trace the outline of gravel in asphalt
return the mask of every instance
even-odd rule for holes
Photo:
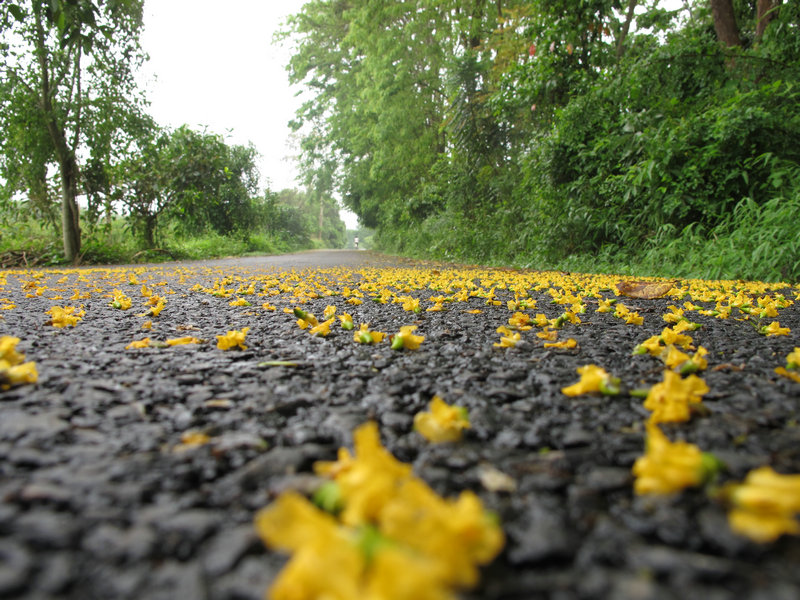
[[[460,595],[466,599],[613,599],[730,598],[797,599],[800,595],[800,537],[787,535],[763,545],[731,530],[727,504],[710,492],[766,464],[782,474],[800,474],[799,383],[774,372],[800,343],[799,287],[738,282],[674,282],[673,293],[654,299],[617,296],[613,278],[413,263],[353,251],[187,264],[0,272],[0,334],[21,338],[17,350],[36,363],[39,382],[0,391],[0,598],[183,598],[227,600],[263,597],[288,557],[265,548],[253,526],[254,515],[288,489],[310,494],[322,481],[311,469],[315,461],[335,459],[338,448],[352,445],[352,431],[369,420],[377,421],[384,446],[443,497],[472,489],[500,519],[507,539],[503,552],[483,571],[479,586]],[[667,496],[635,495],[632,465],[644,453],[646,410],[642,399],[627,392],[660,383],[665,366],[653,355],[632,355],[633,348],[670,325],[661,316],[691,300],[702,310],[714,310],[717,301],[700,295],[708,288],[726,300],[743,290],[754,308],[749,315],[735,307],[726,319],[688,309],[685,316],[703,327],[689,333],[695,346],[707,348],[708,369],[698,373],[710,389],[688,422],[661,425],[668,438],[692,443],[725,463],[711,487],[692,487]],[[298,306],[320,317],[328,304],[379,331],[394,334],[405,324],[426,338],[418,350],[393,351],[388,343],[361,345],[335,321],[327,337],[311,336],[288,311]],[[553,303],[550,289],[582,296],[586,311],[557,331],[558,340],[575,339],[576,348],[545,347],[536,327],[522,332],[516,347],[500,348],[498,331],[516,311],[555,319],[571,306]],[[412,428],[415,414],[426,409],[433,395],[468,409],[471,425],[460,442],[431,444]],[[577,367],[596,363],[621,380],[623,394],[567,396],[560,390],[578,381]],[[581,295],[594,288],[643,317],[642,325],[629,325],[612,312],[598,313],[599,299]],[[83,306],[84,316],[72,327],[54,328],[46,311],[55,306]],[[246,350],[219,350],[215,337],[246,327]],[[125,349],[134,340],[164,340],[193,335],[200,343]],[[787,298],[776,318],[759,318],[758,298]],[[159,316],[147,317],[142,285],[167,301]],[[124,312],[110,305],[114,288],[130,297],[134,305]],[[437,297],[465,292],[464,301],[445,301],[440,312],[429,312]],[[776,319],[789,335],[766,336],[758,330]],[[509,309],[514,292],[536,302],[536,307]],[[421,313],[406,311],[396,297],[420,298]],[[375,302],[385,288],[387,303]],[[230,305],[239,297],[251,306]]]

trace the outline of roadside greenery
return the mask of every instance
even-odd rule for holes
[[[222,136],[184,126],[173,130],[161,127],[146,112],[146,102],[132,77],[145,58],[138,41],[142,26],[143,0],[14,0],[0,4],[0,151],[0,266],[73,262],[113,262],[213,257],[256,252],[276,252],[315,247],[343,247],[346,241],[344,222],[339,219],[337,203],[326,190],[311,181],[305,191],[287,190],[279,193],[260,187],[256,151],[252,146],[228,145]]]
[[[306,85],[309,97],[294,125],[302,137],[307,178],[320,172],[366,226],[377,228],[376,241],[380,249],[417,256],[490,264],[715,278],[800,279],[800,150],[795,142],[800,136],[800,7],[780,1],[691,0],[672,10],[662,1],[617,0],[539,2],[504,0],[499,2],[312,0],[289,21],[285,36],[295,40],[297,49],[289,67],[292,82]]]

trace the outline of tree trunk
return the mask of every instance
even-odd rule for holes
[[[78,167],[74,152],[69,149],[64,129],[58,121],[51,97],[52,92],[47,51],[45,44],[45,34],[42,22],[41,5],[35,3],[36,31],[36,43],[37,57],[40,70],[40,107],[44,115],[47,128],[60,169],[62,196],[62,230],[65,258],[72,262],[77,259],[81,244],[78,207],[76,199],[77,191]]]
[[[622,58],[624,51],[624,43],[627,37],[635,14],[635,10],[638,0],[629,0],[625,21],[619,37],[617,41],[616,53],[616,57],[618,61]]]
[[[756,39],[760,40],[767,26],[773,20],[777,14],[780,3],[780,0],[757,0],[757,7]]]
[[[79,220],[79,211],[76,199],[77,193],[77,165],[73,154],[67,153],[66,157],[59,159],[62,183],[62,232],[65,258],[73,263],[78,257],[81,245],[81,236]]]
[[[714,25],[717,36],[719,40],[729,47],[740,46],[741,42],[733,8],[732,0],[710,0]]]
[[[319,206],[318,229],[318,236],[320,241],[324,240],[323,239],[323,234],[324,212],[324,204],[321,197],[319,201],[320,207]]]

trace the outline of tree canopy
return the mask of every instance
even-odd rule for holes
[[[770,247],[766,263],[747,268],[721,258],[715,275],[800,277],[800,266],[785,244],[800,232],[787,226],[761,235],[752,229],[754,220],[774,229],[787,212],[800,211],[800,158],[794,141],[800,133],[798,97],[800,11],[796,4],[772,0],[688,0],[680,4],[648,0],[494,0],[311,0],[289,21],[284,35],[294,40],[297,49],[288,67],[291,82],[303,85],[306,100],[293,123],[302,140],[302,167],[307,178],[324,180],[366,226],[375,226],[383,249],[473,260],[515,261],[538,267],[603,256],[610,262],[649,258],[656,265],[669,253],[674,266],[691,271],[688,254],[729,254],[723,245],[712,251],[698,244],[704,235],[717,240],[759,238]]]

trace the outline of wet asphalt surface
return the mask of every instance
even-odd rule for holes
[[[301,281],[312,268],[432,267],[363,253],[342,251],[129,268],[154,289],[173,292],[150,332],[141,330],[140,305],[121,313],[102,295],[119,284],[118,271],[8,272],[0,295],[17,306],[1,313],[0,334],[21,337],[18,349],[38,365],[39,383],[0,391],[0,598],[261,599],[287,557],[266,550],[253,531],[253,515],[284,490],[312,491],[319,483],[311,468],[316,460],[332,460],[357,426],[371,419],[378,422],[384,445],[443,496],[472,488],[500,518],[507,538],[505,550],[483,573],[480,587],[461,596],[466,599],[577,599],[800,598],[800,538],[787,536],[763,546],[730,532],[725,507],[697,488],[667,498],[634,496],[631,465],[643,452],[645,410],[639,397],[565,397],[560,388],[576,381],[576,367],[595,362],[614,374],[630,389],[660,382],[662,368],[652,356],[631,356],[632,347],[667,326],[660,317],[676,299],[623,299],[646,319],[643,326],[631,326],[589,307],[580,325],[567,325],[562,334],[579,342],[574,350],[545,349],[531,331],[517,348],[493,347],[510,313],[504,306],[489,310],[480,296],[442,312],[407,313],[397,304],[346,305],[342,296],[311,298],[302,307],[318,315],[329,304],[380,331],[393,332],[401,325],[416,324],[426,340],[416,352],[353,343],[352,333],[336,329],[325,339],[300,330],[283,308],[297,305],[289,292],[256,299],[251,307],[231,306],[228,299],[192,289],[229,275],[234,289],[241,281],[273,277],[292,270]],[[747,322],[692,315],[703,327],[691,336],[710,351],[704,414],[663,431],[715,454],[727,465],[720,481],[742,480],[749,470],[767,464],[784,473],[800,473],[800,385],[773,373],[800,342],[800,304],[781,310],[780,325],[792,328],[792,335],[766,338]],[[431,445],[412,430],[413,414],[425,408],[434,394],[469,409],[472,426],[461,443]],[[73,328],[57,329],[47,324],[50,306],[83,303],[86,317]],[[147,335],[161,340],[190,334],[208,342],[167,348],[124,349],[126,345]],[[217,350],[214,336],[247,326],[247,351]],[[562,311],[543,290],[530,293],[550,319]],[[329,288],[352,285],[359,277],[334,269]],[[192,448],[180,442],[191,430],[205,433],[211,441]],[[87,299],[67,300],[74,288],[90,292],[90,281],[100,281]],[[498,471],[510,477],[499,490],[485,474]],[[424,300],[441,292],[421,288],[408,293]],[[137,285],[122,290],[140,302]],[[50,287],[37,296],[31,282]],[[275,303],[275,312],[260,308],[263,301]],[[497,290],[503,303],[514,295]]]

